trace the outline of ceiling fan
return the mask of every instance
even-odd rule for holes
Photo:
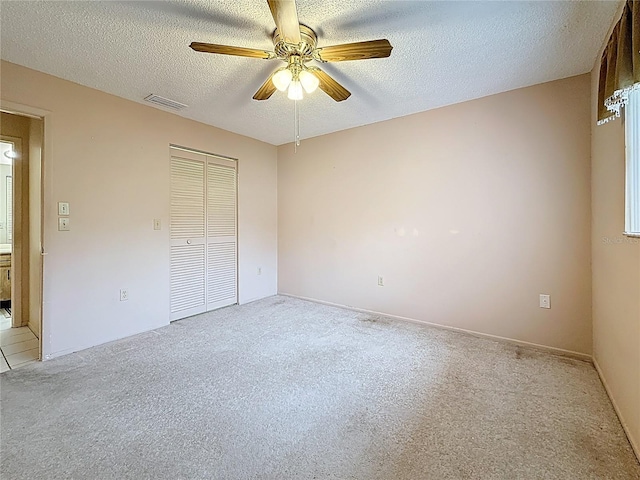
[[[273,36],[274,50],[272,51],[196,42],[189,44],[193,51],[265,59],[280,59],[288,65],[273,72],[253,96],[254,100],[265,100],[271,97],[276,90],[287,91],[289,99],[300,100],[303,96],[303,89],[309,94],[318,87],[336,101],[340,102],[347,99],[352,94],[320,68],[306,64],[313,60],[323,63],[389,57],[393,48],[388,40],[382,39],[317,48],[317,34],[310,28],[299,23],[295,0],[267,0],[276,25]]]

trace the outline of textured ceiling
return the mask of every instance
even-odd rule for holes
[[[298,0],[298,19],[318,32],[320,46],[382,38],[389,39],[394,48],[390,58],[320,65],[353,93],[349,99],[338,104],[319,90],[300,102],[302,139],[401,116],[509,90],[589,72],[620,3],[616,1],[461,1]],[[270,73],[283,64],[279,61],[234,57],[193,52],[188,46],[193,41],[271,49],[274,24],[266,0],[194,0],[169,2],[134,1],[50,2],[1,1],[1,57],[9,61],[139,102],[151,92],[189,105],[180,115],[277,145],[293,140],[293,102],[277,91],[270,100],[259,102],[250,98]]]

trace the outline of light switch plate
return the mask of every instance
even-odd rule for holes
[[[65,217],[61,217],[57,220],[59,220],[58,229],[60,231],[69,231],[70,229],[70,219]]]
[[[64,215],[66,216],[70,214],[69,203],[67,202],[58,202],[58,215]]]
[[[161,230],[161,219],[154,219],[153,224],[154,231],[155,230]]]

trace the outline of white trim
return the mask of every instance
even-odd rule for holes
[[[274,297],[280,294],[275,293],[277,294],[271,294],[261,297],[254,297],[250,299],[244,300],[242,303],[238,302],[237,305],[240,306],[246,305],[250,303],[252,303],[268,298]]]
[[[584,353],[534,343],[480,332],[430,322],[406,317],[339,304],[282,292],[278,292],[278,295],[290,297],[330,306],[336,307],[358,312],[380,315],[390,318],[423,325],[473,336],[530,348],[566,357],[574,358],[583,361],[592,362],[592,356]]]
[[[632,85],[616,91],[604,101],[605,106],[611,115],[599,121],[598,120],[597,125],[601,125],[620,117],[623,108],[628,107],[634,91],[640,90],[640,83],[636,83]]]
[[[640,462],[640,445],[635,443],[633,438],[631,435],[630,430],[613,396],[607,382],[601,369],[594,355],[592,360],[595,368],[597,372],[607,394],[613,406],[615,412],[622,426],[628,440],[639,462]]]
[[[167,320],[157,325],[141,330],[134,330],[133,332],[107,340],[97,344],[92,343],[81,346],[70,348],[72,349],[65,349],[50,353],[46,355],[41,355],[40,360],[44,362],[60,357],[72,354],[78,354],[86,350],[92,349],[112,343],[134,338],[134,337],[148,333],[160,334],[156,331],[170,325],[172,323]]]
[[[629,94],[628,102],[625,108],[625,150],[626,162],[625,185],[625,231],[627,235],[640,235],[640,88],[637,88]],[[636,85],[640,87],[640,82]]]
[[[52,187],[49,181],[53,173],[53,165],[49,159],[52,145],[53,115],[51,111],[3,99],[0,99],[0,111],[43,120],[43,129],[41,161],[41,203],[42,207],[41,216],[41,259],[40,308],[39,360],[50,358],[51,346],[51,334],[49,330],[49,316],[48,311],[45,307],[46,301],[45,295],[46,267],[45,255],[47,255],[46,248],[46,226],[47,211],[46,206],[52,204]]]
[[[192,148],[182,146],[175,144],[169,144],[170,148],[177,150],[194,153],[211,157],[215,157],[224,160],[228,160],[237,162],[239,159],[219,154],[216,154]]]
[[[15,114],[23,116],[27,116],[32,118],[41,119],[52,113],[50,111],[34,107],[17,103],[2,99],[0,99],[0,111],[7,113]]]

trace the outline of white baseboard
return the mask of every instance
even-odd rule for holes
[[[569,357],[588,362],[592,362],[592,356],[584,353],[534,343],[470,330],[430,322],[391,314],[364,309],[320,300],[282,292],[279,292],[278,295],[286,296],[312,302],[364,313],[379,315],[399,320],[428,326],[440,329],[461,333],[478,337],[525,347],[558,355]]]
[[[154,326],[140,330],[135,330],[124,335],[102,341],[98,343],[79,345],[72,348],[57,351],[53,352],[49,351],[50,344],[50,340],[47,346],[47,350],[44,350],[45,347],[44,338],[41,342],[40,360],[44,362],[50,360],[67,355],[80,352],[95,347],[127,339],[139,335],[153,332],[159,329],[171,325],[167,318],[166,323],[164,322]]]
[[[256,297],[240,301],[238,301],[237,305],[241,306],[242,305],[246,305],[260,300],[278,295],[277,293],[270,293],[269,295]]]
[[[609,386],[601,369],[594,355],[593,359],[593,363],[603,385],[616,413],[625,433],[628,440],[639,462],[640,462],[640,445],[637,443],[635,441],[631,434],[630,430],[613,396]]]

